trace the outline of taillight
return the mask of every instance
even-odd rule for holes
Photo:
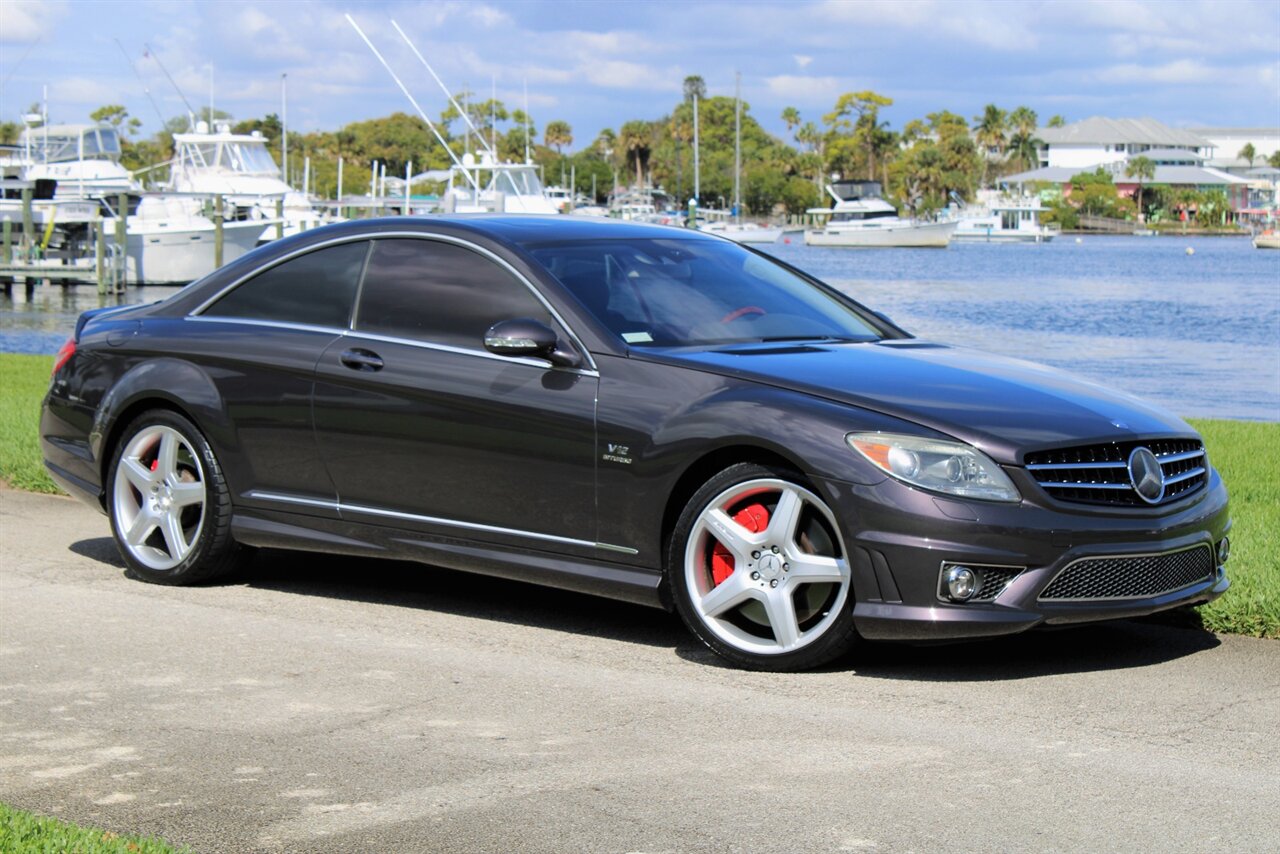
[[[69,338],[56,353],[52,373],[54,376],[69,361],[76,351],[76,342],[74,338]]]

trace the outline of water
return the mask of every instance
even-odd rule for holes
[[[1247,240],[1236,238],[1084,237],[1078,245],[1070,235],[1042,245],[957,245],[944,250],[855,250],[805,247],[797,234],[790,244],[774,244],[768,251],[838,287],[920,337],[1043,362],[1119,388],[1165,406],[1183,416],[1280,421],[1280,251],[1255,250]],[[68,336],[79,313],[101,303],[93,288],[38,287],[30,304],[17,286],[12,297],[0,297],[0,352],[54,353]],[[147,287],[128,291],[126,302],[153,301],[172,294],[173,288]]]

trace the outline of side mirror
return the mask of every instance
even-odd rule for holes
[[[543,322],[529,318],[520,318],[498,322],[490,327],[484,335],[484,348],[494,354],[507,357],[530,357],[546,359],[553,365],[563,367],[578,367],[581,361],[577,354],[567,348],[561,346],[557,334]]]

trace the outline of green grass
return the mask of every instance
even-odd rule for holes
[[[121,835],[94,828],[87,828],[11,808],[0,802],[0,851],[9,854],[61,854],[65,852],[77,854],[176,854],[190,850],[184,847],[176,849],[160,839]]]
[[[1234,527],[1231,534],[1233,550],[1228,569],[1233,585],[1228,594],[1199,611],[1204,625],[1212,630],[1280,639],[1280,424],[1197,419],[1193,424],[1205,438],[1211,460],[1222,474],[1231,494]],[[43,469],[37,441],[39,406],[48,385],[51,357],[0,354],[0,478],[17,488],[50,493],[59,491]]]
[[[44,493],[55,493],[59,491],[44,469],[38,443],[38,426],[41,402],[48,388],[53,359],[47,356],[0,354],[0,478],[15,488]]]
[[[1219,470],[1230,492],[1233,526],[1231,533],[1232,553],[1226,568],[1233,587],[1222,598],[1198,610],[1204,627],[1217,631],[1280,639],[1280,424],[1215,420],[1195,420],[1191,423],[1204,437],[1211,462]]]

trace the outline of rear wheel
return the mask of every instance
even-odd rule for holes
[[[852,617],[853,593],[848,559],[833,515],[823,500],[793,471],[740,463],[720,473],[695,493],[678,521],[668,552],[668,575],[677,609],[690,629],[713,650],[736,665],[755,669],[788,671],[819,666],[845,653],[857,640]]]
[[[179,585],[207,581],[231,571],[241,562],[245,552],[230,536],[231,504],[229,494],[214,452],[195,426],[183,416],[165,409],[144,413],[126,428],[109,468],[108,496],[111,524],[117,547],[126,564],[140,578],[150,582]]]

